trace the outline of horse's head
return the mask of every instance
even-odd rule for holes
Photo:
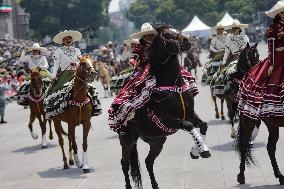
[[[251,68],[256,64],[259,62],[259,55],[257,47],[258,43],[254,44],[255,45],[250,45],[248,42],[247,45],[242,51],[240,55],[240,57],[238,61],[238,69],[241,73],[241,75],[243,75]]]
[[[86,82],[90,82],[94,81],[94,80],[96,76],[96,72],[93,65],[93,62],[90,55],[83,55],[85,56],[78,57],[80,61],[79,65],[76,72],[76,76],[80,78],[81,80]]]
[[[35,70],[30,70],[31,80],[30,89],[31,95],[36,96],[34,97],[38,97],[42,95],[43,89],[43,84],[40,73],[40,69],[33,69]]]
[[[173,31],[167,26],[162,26],[154,28],[156,29],[158,33],[152,43],[150,49],[150,64],[153,65],[159,65],[167,63],[170,58],[174,55],[176,55],[181,52],[190,49],[190,43],[188,39],[184,36],[183,35]]]

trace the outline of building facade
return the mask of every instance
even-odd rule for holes
[[[8,38],[23,39],[27,39],[28,35],[29,15],[26,13],[24,11],[20,6],[13,1],[11,0],[0,0],[0,38]]]

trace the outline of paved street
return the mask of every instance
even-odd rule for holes
[[[118,138],[114,132],[110,131],[107,122],[107,110],[112,100],[101,98],[104,112],[101,116],[92,119],[92,129],[89,136],[89,146],[88,150],[89,158],[89,165],[93,168],[89,174],[84,174],[81,170],[74,167],[68,170],[63,170],[63,161],[56,134],[54,140],[49,142],[48,149],[42,150],[40,145],[41,140],[34,141],[31,137],[27,126],[29,115],[29,110],[16,105],[15,103],[9,104],[6,111],[8,124],[0,125],[0,141],[1,145],[0,150],[0,189],[97,189],[124,189],[124,178],[120,166],[121,150]],[[208,86],[203,87],[199,85],[200,94],[196,98],[196,109],[202,118],[208,122],[209,127],[206,141],[212,152],[212,157],[209,159],[204,159],[192,160],[188,154],[193,143],[190,135],[181,131],[169,137],[165,144],[164,149],[158,158],[155,165],[155,173],[161,189],[212,189],[251,188],[255,189],[280,188],[278,180],[275,179],[266,149],[265,147],[268,135],[267,129],[262,124],[260,134],[256,140],[253,151],[258,161],[258,167],[247,168],[246,175],[247,185],[241,186],[237,184],[236,177],[238,172],[239,160],[237,155],[233,150],[232,146],[233,142],[230,136],[230,126],[228,121],[215,120],[213,103],[211,99]],[[138,144],[143,180],[144,189],[150,189],[151,185],[144,162],[149,149],[148,145],[140,141]],[[279,165],[284,172],[284,129],[280,129],[280,139],[278,143],[277,154]],[[78,127],[76,132],[80,155],[82,151],[82,128]],[[261,59],[267,55],[267,48],[263,43],[260,47]],[[40,133],[38,122],[33,126],[39,135]],[[206,60],[206,54],[203,53],[201,58],[203,65]],[[102,88],[100,84],[96,83],[100,93],[102,95]],[[65,145],[68,141],[65,137]]]

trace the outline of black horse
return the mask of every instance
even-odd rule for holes
[[[283,127],[284,123],[283,117],[272,117],[264,118],[260,120],[255,120],[248,117],[243,114],[240,114],[240,121],[238,133],[237,137],[235,141],[236,145],[235,146],[236,150],[239,154],[240,158],[240,172],[237,177],[237,181],[241,184],[245,184],[245,166],[246,164],[250,165],[251,163],[255,164],[255,160],[252,154],[251,148],[253,147],[250,144],[253,139],[253,132],[256,126],[258,128],[262,120],[267,127],[269,134],[267,148],[268,153],[273,169],[275,177],[278,178],[281,185],[284,185],[284,177],[279,169],[275,155],[276,147],[279,137],[279,127]],[[258,60],[256,59],[250,59],[250,57],[254,57],[253,53],[257,51],[252,48],[257,48],[253,46],[247,50],[248,54],[247,59],[251,61],[249,61],[248,70],[244,66],[240,72],[240,77],[242,78],[246,72],[247,72],[254,62],[253,60]],[[246,59],[245,57],[244,55],[244,59]]]
[[[165,33],[163,28],[157,28],[158,32],[150,48],[150,60],[151,74],[155,76],[156,78],[157,87],[162,86],[172,86],[178,89],[174,92],[166,91],[153,93],[150,100],[143,108],[136,111],[133,119],[127,122],[127,125],[125,135],[120,135],[119,137],[122,148],[122,156],[121,163],[123,172],[125,177],[126,189],[132,188],[130,183],[129,172],[129,166],[131,169],[131,175],[134,182],[137,187],[142,186],[142,183],[139,164],[137,148],[137,141],[139,137],[144,141],[150,145],[150,150],[145,162],[151,180],[152,188],[157,189],[159,188],[153,172],[153,165],[155,160],[162,150],[165,142],[168,135],[175,133],[175,130],[181,129],[190,133],[199,149],[200,156],[204,158],[209,158],[211,155],[203,140],[194,127],[199,125],[201,133],[206,134],[207,124],[198,118],[194,110],[194,100],[192,92],[188,90],[184,91],[180,90],[184,84],[184,80],[181,75],[178,57],[177,54],[189,48],[189,42],[187,41],[178,42],[174,40],[180,36]],[[159,123],[163,124],[168,130],[174,131],[170,133],[162,130],[155,125],[152,119],[150,119],[149,115],[154,113],[159,120]]]
[[[236,65],[236,71],[230,75],[229,79],[228,77],[229,88],[225,91],[225,95],[224,95],[227,106],[229,116],[232,128],[231,137],[234,138],[236,137],[236,131],[234,127],[234,120],[238,113],[237,108],[238,104],[237,95],[239,88],[239,84],[242,79],[247,71],[249,71],[255,64],[259,63],[259,55],[257,47],[258,43],[251,45],[248,42],[247,45],[242,51]],[[261,122],[259,121],[256,126],[258,129],[261,123]]]

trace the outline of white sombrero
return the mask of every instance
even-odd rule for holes
[[[141,31],[139,32],[133,33],[135,34],[130,35],[130,38],[135,39],[141,39],[144,35],[153,34],[157,34],[157,32],[153,27],[152,25],[148,23],[144,23],[141,27]]]
[[[139,39],[127,39],[123,41],[123,45],[124,44],[128,46],[130,46],[132,44],[140,44],[140,43]]]
[[[41,46],[37,43],[34,43],[32,47],[28,47],[27,50],[30,51],[37,50],[41,52],[46,52],[47,50],[47,48],[43,47],[39,47]]]
[[[68,36],[72,37],[74,43],[76,41],[80,41],[82,38],[82,34],[80,32],[71,30],[66,30],[63,32],[61,32],[56,35],[53,39],[54,42],[58,44],[62,44],[63,43],[63,39]]]
[[[284,1],[282,0],[280,1],[278,1],[270,10],[265,12],[266,15],[272,18],[276,18],[274,17],[276,16],[280,13],[284,11]]]
[[[236,19],[235,19],[232,24],[227,27],[232,28],[237,27],[242,29],[247,28],[248,28],[249,25],[248,24],[244,24],[240,23],[240,21]]]
[[[212,28],[216,30],[219,29],[224,29],[226,27],[220,23],[216,23],[218,24]]]

